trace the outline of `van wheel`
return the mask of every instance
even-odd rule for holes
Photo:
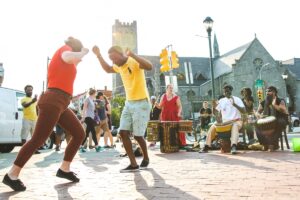
[[[11,152],[14,148],[15,146],[14,145],[4,144],[0,144],[0,152],[3,153],[7,153]]]

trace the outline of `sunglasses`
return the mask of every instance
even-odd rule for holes
[[[266,93],[273,92],[273,90],[266,90]]]

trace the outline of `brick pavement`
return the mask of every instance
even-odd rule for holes
[[[56,199],[85,199],[89,200],[100,199],[151,199],[155,200],[170,199],[231,199],[297,199],[300,189],[300,154],[289,151],[279,151],[272,153],[267,152],[241,151],[238,155],[220,154],[218,150],[207,154],[200,154],[196,152],[188,152],[182,151],[178,153],[163,154],[157,149],[149,151],[151,161],[149,169],[134,173],[119,173],[120,169],[127,166],[128,159],[117,156],[123,151],[118,143],[117,149],[97,153],[93,150],[84,154],[78,153],[71,168],[78,173],[81,180],[78,184],[69,183],[65,180],[54,177],[63,156],[63,152],[57,152],[45,149],[42,154],[36,155],[28,162],[20,177],[27,186],[26,192],[12,192],[10,188],[0,183],[0,200],[17,199],[35,199],[39,200]],[[0,154],[0,176],[1,180],[16,156],[17,148],[10,154]],[[141,162],[140,157],[137,162]]]

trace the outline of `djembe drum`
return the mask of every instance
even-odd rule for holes
[[[159,134],[159,130],[160,122],[159,120],[150,120],[147,125],[147,141],[151,142],[155,142],[160,140]]]
[[[270,116],[257,120],[256,126],[257,128],[263,135],[268,136],[272,135],[275,131],[276,127],[276,118],[273,116]]]
[[[233,122],[229,121],[231,122],[217,123],[215,124],[216,128],[217,135],[220,140],[221,151],[222,153],[226,153],[230,152],[231,146],[231,139],[230,141],[231,135],[231,131]]]

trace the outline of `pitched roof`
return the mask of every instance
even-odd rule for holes
[[[235,64],[237,60],[239,60],[250,46],[253,43],[254,39],[253,41],[228,52],[220,57],[214,61],[214,74],[215,78],[216,78],[224,74],[231,72],[233,64]],[[210,75],[209,76],[210,78]]]
[[[292,58],[292,59],[284,61],[282,61],[282,64],[288,68],[290,72],[294,75],[297,80],[300,80],[300,58]]]

